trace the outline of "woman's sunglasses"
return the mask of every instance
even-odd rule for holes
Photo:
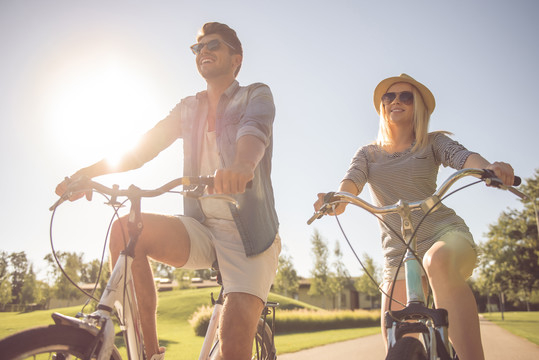
[[[190,47],[192,51],[195,55],[198,55],[206,45],[207,49],[207,50],[212,51],[218,50],[220,47],[221,42],[228,46],[229,47],[233,50],[235,50],[235,48],[224,40],[215,39],[205,43],[197,43],[193,45]]]
[[[397,97],[400,102],[406,105],[411,105],[413,102],[414,97],[412,92],[408,91],[405,91],[401,92],[391,92],[385,93],[382,97],[382,102],[384,105],[388,105],[392,103]]]

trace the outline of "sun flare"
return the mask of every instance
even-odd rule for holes
[[[153,124],[159,119],[160,112],[156,103],[155,95],[152,96],[148,82],[142,75],[133,69],[113,64],[108,64],[91,69],[85,73],[72,76],[66,76],[57,82],[57,90],[51,94],[50,105],[50,124],[61,147],[68,150],[70,155],[84,161],[94,161],[104,157],[113,163],[130,147],[136,144],[137,139]]]

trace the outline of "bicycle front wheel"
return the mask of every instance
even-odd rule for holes
[[[43,359],[55,359],[59,360],[70,359],[95,359],[101,345],[99,341],[94,353],[90,358],[89,356],[92,352],[92,346],[95,342],[95,336],[82,329],[71,326],[61,325],[51,325],[29,329],[18,333],[0,340],[0,356],[2,360]],[[115,346],[110,360],[122,360]]]
[[[409,337],[404,337],[398,340],[397,340],[394,346],[390,348],[386,356],[386,360],[427,360],[427,355],[425,349],[423,345],[418,339]]]

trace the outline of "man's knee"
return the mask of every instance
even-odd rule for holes
[[[129,237],[127,233],[127,230],[124,225],[125,223],[125,217],[123,217],[118,220],[115,220],[111,228],[110,235],[109,245],[109,249],[113,258],[113,259],[117,259],[121,251],[126,247]]]

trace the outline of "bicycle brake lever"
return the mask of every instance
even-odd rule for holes
[[[529,199],[529,197],[512,186],[508,186],[504,185],[502,181],[495,175],[493,171],[488,169],[484,169],[486,174],[483,174],[481,178],[485,182],[487,186],[490,186],[509,191],[522,199]],[[521,184],[521,179],[519,176],[515,176],[513,186],[517,186]]]
[[[327,204],[333,201],[334,199],[335,192],[329,192],[324,195],[324,203]]]

